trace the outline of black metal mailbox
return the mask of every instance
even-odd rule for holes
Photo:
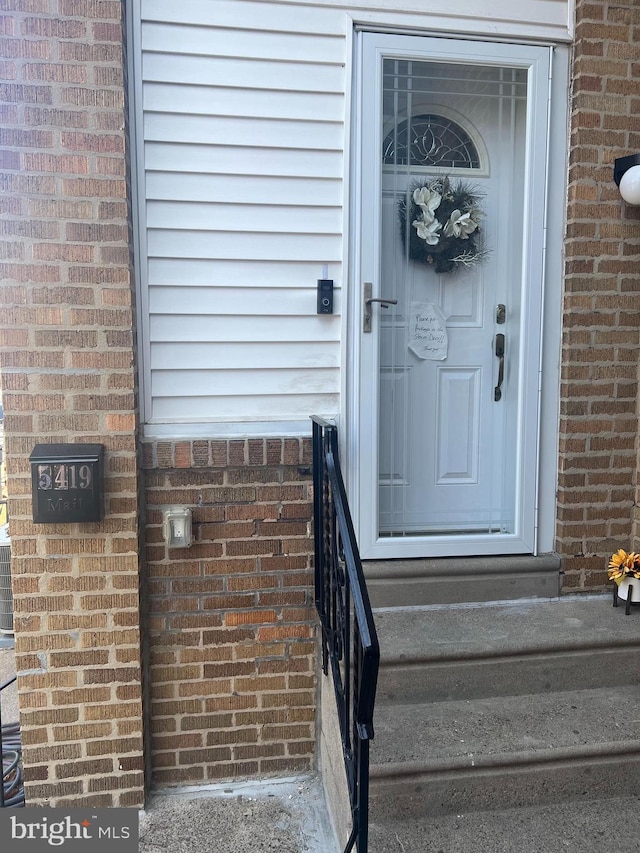
[[[37,444],[30,455],[32,486],[33,522],[38,523],[59,523],[99,521],[103,518],[104,496],[104,446],[100,444]]]

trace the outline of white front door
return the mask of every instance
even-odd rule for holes
[[[539,376],[541,330],[550,49],[546,48],[379,34],[362,35],[360,232],[357,271],[360,304],[359,521],[360,547],[364,558],[532,553],[535,549]]]

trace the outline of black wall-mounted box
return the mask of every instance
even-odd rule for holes
[[[33,522],[38,523],[99,522],[103,518],[104,498],[104,446],[100,444],[37,444],[30,455],[32,486]]]
[[[334,281],[329,279],[317,279],[317,314],[333,314],[334,294]]]

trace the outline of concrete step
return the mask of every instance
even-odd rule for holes
[[[636,644],[627,648],[601,649],[590,649],[533,655],[517,655],[486,659],[429,663],[409,663],[380,667],[377,695],[377,707],[400,701],[416,703],[466,699],[557,691],[564,688],[572,690],[602,686],[613,687],[637,682],[640,650],[640,646]]]
[[[526,694],[637,684],[640,650],[640,623],[635,612],[627,618],[622,608],[613,609],[610,596],[573,596],[545,601],[534,600],[477,605],[456,605],[401,609],[377,609],[374,613],[381,649],[381,663],[377,695],[377,707],[396,702],[403,704]]]
[[[463,770],[480,766],[506,766],[519,762],[525,764],[571,755],[598,755],[623,752],[632,746],[640,753],[640,687],[635,684],[631,686],[440,702],[426,704],[388,705],[378,709],[375,721],[376,736],[371,749],[372,766],[388,775],[418,774],[452,768]]]
[[[485,810],[544,805],[604,797],[635,790],[640,772],[640,688],[639,684],[640,622],[637,611],[627,618],[622,608],[613,609],[610,596],[575,597],[543,601],[498,602],[484,605],[451,605],[375,611],[382,655],[371,757],[371,812],[373,821],[382,822]]]
[[[533,696],[508,697],[460,702],[388,707],[376,720],[376,740],[373,745],[370,790],[371,813],[377,821],[402,818],[410,819],[468,811],[551,804],[636,790],[640,764],[640,688],[636,687]]]
[[[560,558],[552,554],[539,556],[521,556],[427,559],[366,561],[363,565],[372,607],[397,607],[451,603],[529,598],[546,598],[558,596],[560,586]]]
[[[623,608],[613,608],[610,595],[576,595],[547,600],[499,601],[476,605],[457,605],[395,609],[377,609],[374,613],[383,659],[447,660],[473,658],[522,652],[550,652],[558,647],[580,649],[625,645],[640,640],[640,611],[634,610],[627,618]]]
[[[640,843],[640,799],[636,796],[597,799],[584,798],[570,803],[556,803],[543,806],[472,812],[464,807],[458,813],[419,820],[393,820],[383,824],[374,820],[370,826],[369,853],[495,853],[637,853]]]

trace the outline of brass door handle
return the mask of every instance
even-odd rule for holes
[[[494,401],[500,401],[502,396],[502,386],[504,378],[504,366],[505,344],[505,334],[500,333],[495,336],[495,356],[499,359],[498,376],[497,384],[494,390]]]
[[[372,303],[380,303],[382,308],[387,308],[391,305],[395,305],[399,302],[397,299],[381,297],[372,297],[372,283],[368,282],[364,284],[363,322],[363,332],[367,333],[371,333],[371,307]]]

